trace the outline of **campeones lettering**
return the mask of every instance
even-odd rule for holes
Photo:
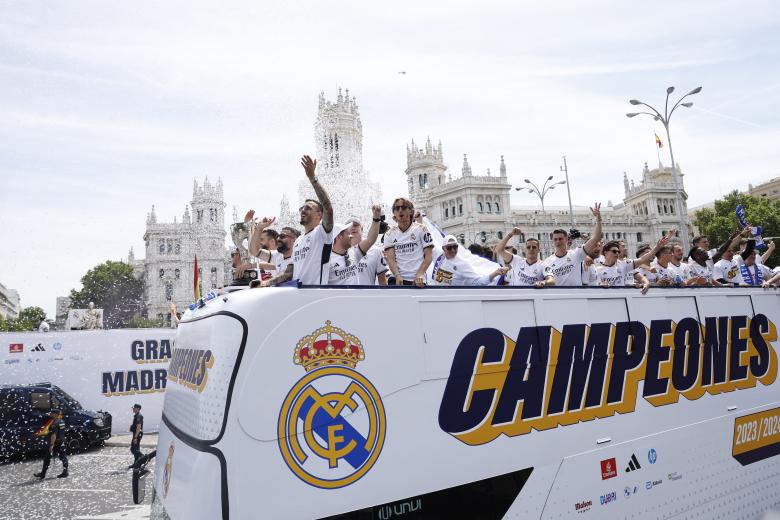
[[[671,320],[652,320],[649,327],[638,321],[565,325],[561,333],[550,326],[522,327],[514,341],[494,328],[481,328],[467,334],[457,348],[439,410],[439,426],[446,432],[469,445],[486,444],[501,435],[515,436],[609,416],[633,412],[636,406],[639,382],[643,380],[642,397],[656,407],[678,402],[680,395],[694,401],[706,393],[713,394],[755,387],[757,381],[770,386],[777,377],[777,355],[772,345],[777,339],[777,327],[762,313],[750,319],[746,316],[707,317],[703,325],[693,318],[684,318],[678,323]]]
[[[211,350],[201,350],[195,349],[175,348],[173,354],[168,370],[167,378],[171,381],[176,382],[191,389],[202,393],[206,386],[208,377],[208,370],[212,368],[215,360]]]

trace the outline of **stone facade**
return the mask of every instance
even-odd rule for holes
[[[194,261],[197,254],[201,295],[214,288],[219,288],[229,282],[231,274],[229,251],[225,245],[225,228],[223,186],[220,179],[213,187],[207,177],[201,186],[194,180],[191,203],[185,207],[181,222],[158,222],[154,206],[147,216],[145,236],[145,259],[136,259],[131,248],[128,260],[138,278],[144,280],[145,286],[144,302],[147,316],[151,318],[163,318],[169,323],[170,304],[174,302],[180,311],[194,301]]]
[[[348,88],[344,96],[340,87],[336,102],[327,101],[323,92],[319,95],[318,114],[315,122],[314,133],[316,150],[317,170],[316,174],[321,185],[326,189],[333,205],[335,222],[344,222],[349,218],[357,218],[362,222],[371,222],[371,204],[381,202],[381,191],[378,183],[372,181],[363,167],[362,154],[363,135],[359,109],[354,96],[350,97]],[[286,225],[294,224],[298,227],[297,213],[290,211],[288,199],[283,199],[280,209],[280,222]],[[316,199],[316,195],[308,179],[301,179],[299,186],[299,204],[308,198]]]
[[[502,155],[497,176],[491,175],[489,168],[485,175],[474,175],[465,154],[460,177],[452,179],[448,173],[440,143],[434,148],[428,139],[424,148],[418,148],[413,141],[407,148],[407,177],[410,199],[441,227],[443,233],[455,235],[463,245],[477,244],[492,247],[515,226],[522,228],[520,251],[525,239],[531,237],[539,239],[542,256],[547,256],[553,252],[552,235],[553,229],[562,228],[567,230],[573,227],[584,233],[590,233],[595,223],[588,206],[573,206],[573,219],[568,207],[546,207],[544,212],[540,206],[517,206],[510,209],[509,196],[512,187],[507,178],[507,169]],[[645,163],[639,184],[630,181],[624,172],[624,198],[622,203],[615,205],[608,203],[602,204],[603,232],[605,240],[624,240],[632,256],[638,245],[656,241],[668,229],[679,226],[679,219],[675,207],[672,168],[660,166],[651,170]],[[678,169],[682,190],[683,214],[687,216],[686,196],[678,164]]]
[[[414,202],[415,208],[425,212],[433,222],[437,223],[445,233],[454,235],[464,244],[476,243],[485,245],[496,244],[512,226],[509,197],[511,186],[507,180],[506,169],[502,156],[498,176],[493,176],[488,168],[486,175],[474,175],[466,155],[464,155],[460,178],[452,179],[444,162],[441,142],[433,148],[429,138],[422,149],[413,142],[407,147],[407,164],[406,173],[410,199]]]
[[[0,317],[6,320],[15,319],[17,318],[21,310],[20,303],[20,297],[18,291],[14,289],[10,289],[1,283],[0,284]]]
[[[748,194],[757,197],[763,197],[775,200],[780,199],[780,177],[776,177],[756,186],[749,184],[748,187]]]

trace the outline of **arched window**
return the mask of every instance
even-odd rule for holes
[[[495,205],[495,211],[496,213],[500,213],[500,207],[498,202],[496,202]]]
[[[670,214],[674,215],[675,213],[676,207],[675,209],[675,204],[670,201]]]
[[[165,273],[164,269],[159,269],[159,278],[164,278],[165,274]]]
[[[166,298],[169,302],[170,301],[172,300],[173,292],[173,285],[171,282],[167,282],[165,290]]]
[[[424,187],[428,188],[428,176],[426,172],[424,175],[423,173],[423,181]]]
[[[422,174],[419,174],[418,177],[418,183],[420,188],[423,188],[423,178]]]
[[[159,247],[159,252],[160,254],[164,254],[165,252],[165,244],[164,240],[160,240]]]
[[[479,213],[482,213],[483,211],[483,207],[482,202],[477,202],[477,208]]]
[[[175,277],[176,280],[180,279],[180,269],[176,268],[174,273]]]
[[[451,205],[451,214],[454,218],[456,214],[455,208],[454,204],[452,207]]]
[[[446,208],[444,210],[444,217],[445,219],[449,218],[449,210],[450,209]]]
[[[463,215],[463,205],[461,202],[458,206],[459,211],[459,215]]]
[[[486,202],[486,205],[487,213],[491,213],[492,211],[492,206],[491,202]]]

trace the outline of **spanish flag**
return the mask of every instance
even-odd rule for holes
[[[663,144],[660,137],[655,132],[655,141],[658,147],[659,148],[663,148]]]
[[[198,266],[197,255],[195,255],[194,268],[194,295],[196,300],[200,300],[201,296],[199,284],[199,271]]]
[[[50,418],[41,426],[41,427],[34,432],[35,437],[36,436],[45,436],[49,434],[50,432],[50,428],[54,422],[54,419]]]

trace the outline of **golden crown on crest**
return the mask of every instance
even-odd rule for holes
[[[358,362],[363,360],[365,356],[360,339],[338,327],[334,327],[328,319],[324,325],[298,341],[294,354],[294,364],[303,366],[306,372],[326,366],[347,366],[355,369]]]

